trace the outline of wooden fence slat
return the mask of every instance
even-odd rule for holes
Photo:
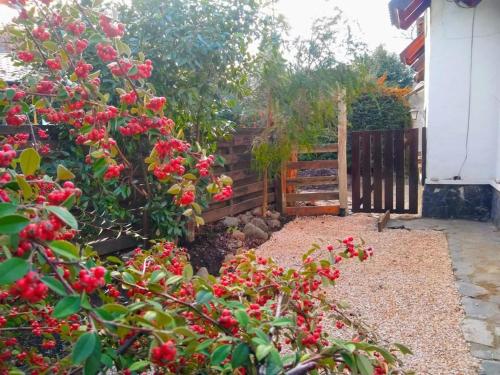
[[[315,192],[313,193],[289,193],[285,196],[288,202],[306,201],[325,200],[335,200],[339,199],[339,192]]]
[[[248,210],[258,207],[262,206],[263,197],[259,196],[233,205],[224,207],[206,212],[202,215],[206,223],[210,223],[218,220],[226,216],[230,216],[235,215]],[[274,202],[275,198],[274,193],[268,195],[268,202],[270,203]]]
[[[394,156],[393,152],[394,138],[393,136],[394,134],[392,130],[384,131],[383,142],[384,151],[383,162],[384,190],[384,206],[385,210],[393,210],[394,201],[393,197],[394,171]]]
[[[285,211],[287,215],[298,216],[307,216],[330,215],[338,215],[340,212],[340,205],[330,205],[326,206],[311,206],[291,207],[287,207]]]
[[[356,132],[352,132],[352,143],[351,152],[352,156],[351,171],[352,180],[351,184],[352,188],[352,208],[353,212],[360,212],[360,149],[360,133]]]
[[[405,205],[405,147],[404,130],[395,130],[395,163],[396,185],[396,212],[400,213],[404,213]]]
[[[336,160],[316,160],[312,161],[303,161],[287,162],[287,168],[290,169],[310,169],[333,168],[338,168],[338,161]]]
[[[367,132],[362,134],[362,164],[361,168],[363,192],[362,197],[363,212],[370,212],[371,208],[371,195],[372,191],[371,172],[371,134]]]
[[[337,176],[317,176],[313,177],[307,177],[287,178],[287,184],[291,185],[300,186],[309,186],[330,185],[334,185],[338,184],[338,180]]]
[[[373,133],[373,142],[372,146],[373,152],[373,193],[374,199],[373,206],[375,210],[382,210],[382,158],[381,137],[381,133],[382,132],[378,131]]]
[[[418,160],[419,128],[411,129],[406,131],[409,141],[409,213],[416,214],[418,213],[418,197],[419,181],[418,164]]]
[[[338,152],[338,144],[336,143],[331,143],[333,144],[322,145],[318,145],[311,147],[313,148],[308,148],[302,149],[297,152],[300,154],[321,153],[334,153]]]

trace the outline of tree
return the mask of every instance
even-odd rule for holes
[[[213,1],[191,0],[139,0],[119,8],[119,18],[129,26],[130,33],[124,38],[134,51],[147,51],[156,68],[152,75],[157,91],[166,97],[169,102],[172,116],[179,128],[186,130],[191,140],[207,144],[222,134],[227,134],[234,125],[230,112],[240,98],[247,93],[248,70],[251,59],[248,46],[258,37],[260,2],[255,0],[221,0]]]
[[[356,63],[362,66],[370,72],[375,78],[379,78],[385,75],[386,77],[386,84],[389,86],[408,87],[412,85],[414,73],[412,69],[403,64],[395,53],[390,53],[381,45],[374,50],[372,54],[366,54],[356,60]]]

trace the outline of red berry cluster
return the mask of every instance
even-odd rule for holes
[[[51,205],[59,205],[65,201],[71,196],[74,195],[77,197],[81,196],[81,190],[75,187],[75,186],[71,181],[67,181],[63,183],[63,188],[55,190],[49,193],[47,197],[48,201]]]
[[[80,292],[84,291],[88,293],[93,293],[96,289],[105,285],[104,275],[106,274],[106,269],[101,266],[93,267],[89,270],[85,269],[80,270],[79,275],[79,280],[74,282],[73,285],[74,289]]]
[[[175,344],[173,340],[170,340],[152,349],[151,354],[153,362],[159,365],[163,365],[174,360],[177,354],[177,350]]]
[[[99,23],[103,31],[106,35],[109,38],[120,37],[124,35],[125,27],[123,24],[119,23],[113,24],[110,18],[102,14],[99,18]]]
[[[238,322],[232,315],[231,311],[227,309],[225,309],[221,312],[221,316],[220,316],[218,321],[221,326],[227,329],[232,329],[236,328],[237,329]]]
[[[39,26],[35,28],[34,28],[32,32],[33,36],[39,40],[42,41],[46,41],[50,39],[51,35],[45,28],[44,26]]]
[[[177,204],[181,206],[187,206],[189,205],[195,201],[195,197],[194,192],[190,191],[185,191],[177,201]]]
[[[137,65],[137,73],[131,75],[128,77],[134,80],[142,79],[146,79],[150,77],[153,69],[153,65],[151,60],[148,59],[144,61],[146,62]]]
[[[161,140],[156,143],[154,147],[155,152],[158,154],[159,158],[163,159],[163,158],[172,156],[174,152],[185,152],[190,149],[190,144],[181,140],[173,138],[169,140]]]
[[[49,138],[49,137],[48,133],[44,130],[43,129],[39,129],[38,128],[37,133],[39,137],[39,138],[44,140]]]
[[[21,231],[19,235],[21,239],[28,240],[33,240],[52,241],[58,237],[58,231],[62,229],[63,225],[62,221],[55,216],[51,215],[48,220],[43,220],[36,223],[30,223]]]
[[[28,119],[26,115],[22,114],[22,109],[20,105],[15,105],[8,110],[5,119],[6,123],[11,126],[19,126],[25,123]]]
[[[16,156],[16,152],[10,144],[5,144],[1,147],[0,154],[0,166],[4,167],[8,167],[12,162],[12,161]]]
[[[16,90],[15,94],[14,95],[12,100],[15,101],[19,101],[23,99],[26,95],[26,92],[22,90]]]
[[[17,57],[22,61],[26,63],[32,62],[34,58],[34,54],[28,51],[20,51],[17,53]]]
[[[88,46],[88,41],[85,39],[80,39],[82,40],[77,40],[74,44],[71,42],[67,42],[65,49],[69,54],[74,55],[81,54]]]
[[[253,303],[252,303],[247,310],[248,315],[257,319],[260,320],[262,316],[261,306],[259,304]]]
[[[153,173],[155,177],[162,181],[168,179],[172,174],[183,175],[185,171],[184,162],[185,164],[185,159],[179,155],[178,157],[171,159],[168,163],[159,165],[154,168]]]
[[[68,31],[69,32],[76,36],[79,36],[85,32],[86,28],[85,24],[81,21],[77,21],[79,20],[72,22],[67,25],[66,28]]]
[[[125,166],[122,164],[111,164],[113,165],[109,165],[107,170],[103,177],[105,180],[109,180],[118,178],[123,170],[125,169]]]
[[[162,97],[153,97],[146,106],[146,107],[154,112],[160,112],[163,108],[166,103],[166,98]]]
[[[103,62],[110,62],[116,60],[116,59],[118,55],[117,51],[110,45],[100,43],[96,44],[97,54]]]
[[[54,59],[48,59],[46,60],[46,64],[49,69],[54,71],[61,70],[62,66],[61,67],[61,62],[60,58],[56,58]]]
[[[107,65],[113,75],[118,77],[127,75],[127,74],[132,67],[133,65],[130,61],[122,59],[121,58],[118,62],[114,62]]]
[[[199,160],[197,164],[196,163],[196,168],[198,169],[200,176],[206,176],[209,174],[209,170],[212,165],[213,165],[214,161],[214,157],[213,155],[209,155],[209,156],[203,159]]]
[[[11,296],[16,297],[18,296],[23,299],[31,303],[35,303],[45,298],[48,292],[48,287],[40,281],[38,274],[30,270],[27,275],[20,279],[15,282],[11,287],[9,292]]]
[[[213,198],[216,201],[223,201],[228,199],[232,197],[233,193],[233,191],[232,186],[228,185],[229,186],[224,186],[219,193],[215,194]]]
[[[54,83],[51,81],[46,79],[42,79],[44,80],[41,80],[37,83],[36,88],[37,93],[44,94],[51,94],[54,90]]]
[[[75,73],[77,76],[78,77],[82,79],[86,79],[91,71],[92,71],[93,67],[91,64],[89,64],[82,60],[80,60],[77,64],[75,69]]]
[[[136,91],[130,91],[130,92],[122,94],[120,97],[120,103],[128,105],[134,105],[137,101],[137,94],[134,92]]]
[[[322,328],[319,324],[312,333],[307,333],[307,334],[302,340],[302,345],[307,346],[313,346],[317,344],[321,337],[322,329]]]

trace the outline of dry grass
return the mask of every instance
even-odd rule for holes
[[[376,219],[367,215],[357,214],[345,218],[333,217],[299,218],[287,224],[281,231],[274,233],[270,240],[258,248],[259,254],[273,258],[283,265],[292,266],[299,264],[301,254],[313,243],[326,244],[350,235],[356,238],[362,238],[375,249],[375,257],[364,263],[353,261],[341,264],[341,277],[338,283],[330,292],[335,299],[348,301],[351,310],[362,318],[379,335],[391,341],[403,343],[412,349],[414,355],[404,357],[405,368],[413,370],[418,374],[446,375],[457,374],[477,374],[477,364],[471,355],[460,328],[463,313],[454,281],[445,235],[441,232],[429,231],[386,230],[381,233],[376,232]]]

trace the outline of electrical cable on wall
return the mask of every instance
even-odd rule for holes
[[[471,30],[470,56],[469,71],[469,91],[468,95],[467,124],[466,136],[465,147],[465,156],[458,173],[454,178],[456,180],[461,180],[462,171],[468,158],[469,142],[470,125],[471,117],[472,89],[472,80],[473,62],[474,40],[474,36],[476,16],[476,9],[474,6],[473,10]],[[458,0],[454,1],[458,5]],[[460,5],[458,6],[464,7]]]

